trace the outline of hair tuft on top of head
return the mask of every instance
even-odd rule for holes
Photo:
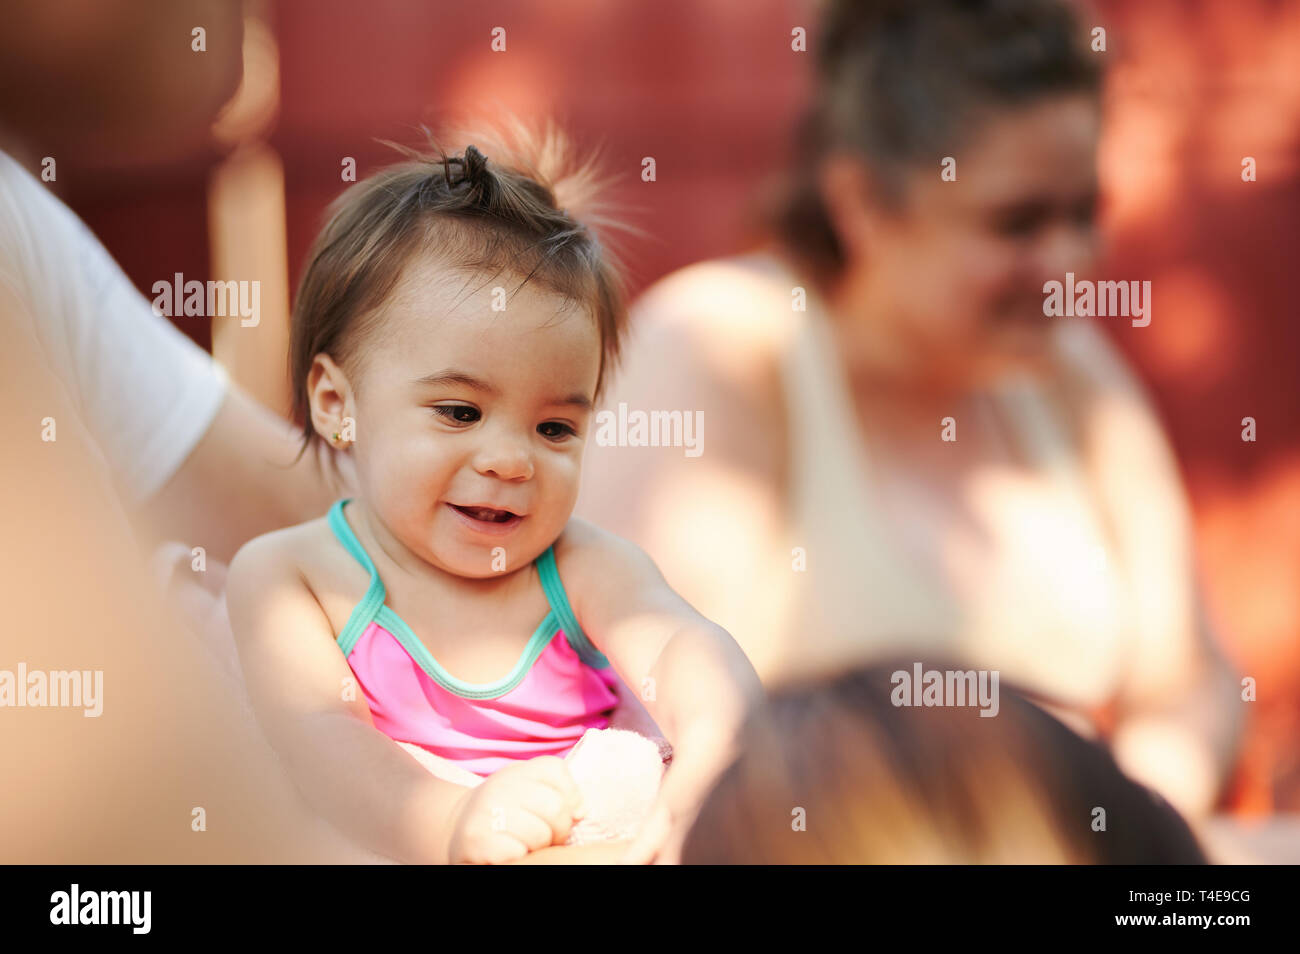
[[[463,179],[472,186],[480,185],[486,172],[487,162],[487,157],[473,145],[469,144],[465,149],[464,156],[458,160],[463,170]]]

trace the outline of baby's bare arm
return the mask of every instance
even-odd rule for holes
[[[557,552],[579,624],[596,646],[606,655],[627,687],[638,694],[648,713],[676,747],[679,738],[707,733],[724,734],[738,727],[754,702],[762,697],[761,682],[747,657],[727,631],[701,615],[669,586],[653,562],[639,546],[576,519],[569,524]]]
[[[617,690],[619,703],[612,715],[608,728],[632,731],[651,739],[657,740],[666,738],[663,732],[640,699],[638,690],[625,684],[620,678]]]
[[[584,631],[611,662],[627,686],[639,688],[650,716],[663,730],[672,748],[672,761],[659,793],[659,817],[678,839],[717,776],[733,758],[741,725],[764,694],[756,671],[730,634],[698,613],[669,586],[653,562],[638,546],[579,521],[572,521],[558,550],[562,576],[571,582],[575,613]],[[642,837],[657,838],[650,825]]]
[[[252,703],[264,732],[307,801],[341,831],[373,851],[403,862],[446,863],[457,810],[472,790],[434,776],[374,727],[363,695],[335,642],[329,621],[299,573],[281,533],[255,539],[240,550],[230,567],[227,596],[233,630]]]

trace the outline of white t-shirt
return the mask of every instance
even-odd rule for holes
[[[124,499],[136,505],[157,492],[173,475],[206,432],[230,385],[226,370],[151,307],[84,223],[11,157],[0,150],[0,278],[22,301],[31,330],[103,455]]]

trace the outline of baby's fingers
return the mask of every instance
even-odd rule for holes
[[[491,819],[494,830],[508,831],[521,839],[531,850],[555,844],[564,844],[574,824],[573,798],[563,794],[546,780],[532,777],[510,779],[510,787],[502,793],[499,801],[490,800],[483,802],[483,809]]]
[[[581,791],[564,761],[554,756],[544,756],[531,759],[523,764],[529,777],[550,787],[560,795],[566,810],[580,814],[579,810],[582,806]]]
[[[523,841],[507,832],[490,832],[475,840],[467,849],[463,861],[469,864],[505,864],[527,856],[531,851]]]
[[[548,784],[538,782],[526,788],[521,807],[547,826],[550,837],[546,844],[565,844],[575,822],[575,809],[571,798],[565,796]]]
[[[465,860],[475,863],[499,864],[518,859],[536,849],[553,843],[552,827],[527,807],[503,802],[494,805],[489,801],[484,803],[469,822],[466,834]]]

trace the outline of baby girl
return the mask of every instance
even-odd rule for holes
[[[572,517],[595,402],[617,352],[626,316],[618,272],[593,232],[578,219],[577,203],[592,192],[589,166],[562,177],[563,142],[551,131],[512,158],[498,147],[418,155],[353,186],[339,199],[312,250],[294,307],[290,356],[296,415],[304,424],[304,451],[322,438],[354,456],[357,491],[319,519],[259,537],[241,548],[230,567],[227,599],[249,692],[263,728],[305,796],[338,827],[381,855],[416,862],[506,862],[565,840],[584,811],[564,758],[588,730],[608,726],[620,681],[635,690],[672,746],[673,757],[651,813],[626,860],[669,859],[714,778],[733,756],[737,730],[762,691],[753,668],[731,637],[682,601],[639,547]],[[419,763],[393,742],[418,750]]]

